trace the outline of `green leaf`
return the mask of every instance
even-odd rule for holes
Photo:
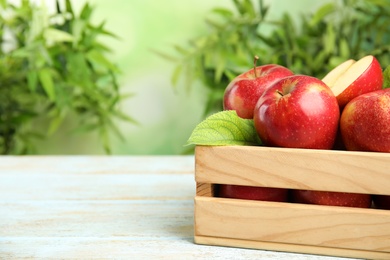
[[[234,110],[228,111],[221,111],[210,116],[196,126],[186,144],[205,145],[259,145],[261,143],[255,130],[253,120],[240,118]]]
[[[212,12],[218,14],[225,17],[231,17],[233,16],[233,12],[230,10],[226,8],[219,7],[212,9],[211,13]]]
[[[70,13],[72,16],[72,17],[74,16],[74,12],[72,6],[71,0],[66,0],[66,11]]]
[[[27,81],[29,89],[33,92],[35,92],[38,82],[38,75],[36,71],[32,71],[32,70],[28,72],[27,77]]]
[[[38,73],[39,79],[47,95],[51,101],[55,101],[56,98],[54,85],[53,80],[50,69],[49,69],[43,68],[45,69],[41,69]]]
[[[61,114],[61,112],[60,112],[51,120],[48,131],[48,135],[52,135],[55,131],[56,132],[59,127],[63,121],[65,116],[66,115]]]
[[[93,9],[87,1],[86,5],[85,3],[80,14],[80,18],[84,20],[89,20],[90,17],[92,13]]]
[[[214,78],[215,82],[218,83],[221,81],[221,78],[225,68],[225,62],[226,60],[221,57],[220,57],[217,62],[216,65],[215,77]]]
[[[75,19],[72,24],[72,34],[74,39],[73,44],[73,46],[77,46],[77,44],[81,41],[82,37],[82,34],[85,29],[86,24],[85,21],[79,19]]]
[[[91,76],[91,72],[88,66],[84,53],[78,52],[76,53],[68,53],[67,56],[68,63],[67,64],[68,75],[70,81],[74,84],[78,84],[83,87],[90,87],[92,84],[91,79],[90,81]]]
[[[390,65],[388,65],[384,71],[383,74],[384,79],[383,88],[390,88]]]
[[[179,80],[182,70],[182,65],[178,64],[180,65],[177,65],[172,74],[171,78],[171,82],[173,86],[176,86]]]
[[[109,70],[116,72],[118,72],[118,68],[113,64],[100,52],[96,50],[92,50],[87,53],[87,58],[91,63],[98,64],[104,67]]]
[[[310,22],[311,26],[317,25],[319,22],[323,20],[326,16],[330,14],[336,10],[336,6],[332,3],[328,3],[319,8],[313,16]]]
[[[342,38],[340,42],[340,53],[341,57],[345,57],[343,58],[348,59],[349,56],[350,58],[350,52],[348,43],[346,39],[344,38]]]
[[[52,28],[48,28],[44,30],[44,37],[47,39],[45,40],[51,44],[58,42],[72,42],[74,39],[72,35],[68,33],[67,32]]]
[[[110,112],[114,115],[114,116],[123,120],[131,123],[135,125],[139,125],[139,122],[132,117],[118,110],[114,110]]]
[[[326,32],[323,38],[324,44],[325,52],[329,54],[333,53],[335,46],[336,39],[336,35],[335,30],[331,23],[328,23],[327,25]]]

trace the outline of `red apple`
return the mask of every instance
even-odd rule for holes
[[[246,72],[239,75],[226,87],[224,95],[223,104],[224,110],[235,110],[240,118],[253,119],[253,111],[257,101],[264,91],[267,88],[275,82],[287,76],[293,75],[293,72],[282,66],[274,64],[270,64],[268,65],[258,66]],[[257,56],[254,60],[256,65]]]
[[[288,189],[273,188],[261,187],[256,187],[236,185],[227,185],[223,184],[225,185],[220,185],[219,190],[219,197],[241,199],[254,200],[269,201],[284,202],[288,200]]]
[[[361,95],[350,101],[344,109],[341,116],[340,123],[340,128],[343,140],[347,150],[354,151],[390,152],[390,89],[383,89]]]
[[[256,63],[259,57],[255,56],[254,63],[254,68],[236,77],[227,87],[224,94],[223,104],[224,110],[235,110],[240,118],[253,119],[253,113],[256,103],[265,90],[275,82],[287,76],[293,75],[293,72],[282,66],[274,64],[270,64],[261,66],[256,66]],[[228,185],[220,184],[220,196],[222,197],[243,199],[272,201],[287,201],[287,196],[288,190],[284,189],[260,187],[255,187],[235,185]]]
[[[358,194],[352,193],[334,192],[316,191],[304,190],[293,190],[292,192],[293,202],[299,203],[310,204],[326,205],[339,206],[352,207],[367,208],[371,208],[371,195],[367,194]]]
[[[322,80],[324,82],[330,87],[337,99],[341,110],[345,107],[346,104],[354,98],[362,94],[381,89],[383,84],[383,78],[382,69],[377,59],[373,55],[368,55],[357,61],[353,60],[347,60],[328,73]]]
[[[388,195],[374,195],[373,198],[374,204],[376,208],[381,209],[385,209],[390,210],[390,196]]]
[[[331,149],[334,144],[339,122],[339,107],[336,99],[333,93],[325,83],[318,79],[310,76],[300,75],[296,75],[284,78],[274,84],[266,90],[257,103],[254,113],[254,122],[257,133],[264,144],[270,146],[297,148]]]

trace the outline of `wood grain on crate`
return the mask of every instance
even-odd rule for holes
[[[196,181],[198,187],[195,199],[195,241],[200,244],[219,245],[317,254],[375,259],[390,259],[390,211],[384,210],[297,204],[228,199],[213,197],[201,191],[206,190],[212,191],[215,184],[226,184],[333,191],[390,195],[390,154],[376,153],[274,148],[269,147],[217,146],[213,147],[197,146],[195,156]]]
[[[266,202],[214,198],[196,197],[196,210],[195,214],[196,224],[195,234],[205,236],[212,236],[292,244],[311,245],[325,247],[336,247],[340,248],[390,252],[390,211],[370,209],[363,209],[286,203]]]
[[[322,150],[277,148],[265,147],[231,146],[197,146],[196,151],[196,183],[218,183],[287,188],[296,189],[304,189],[375,194],[385,194],[390,195],[390,154],[386,153],[354,152]]]
[[[240,248],[257,249],[277,251],[292,252],[308,254],[309,257],[314,257],[314,255],[331,256],[337,258],[334,256],[346,257],[350,259],[355,257],[360,259],[364,259],[389,260],[389,253],[367,251],[332,248],[313,246],[290,244],[275,243],[271,242],[263,241],[256,241],[236,239],[216,237],[199,236],[195,236],[195,241],[199,244],[219,246],[240,247]]]

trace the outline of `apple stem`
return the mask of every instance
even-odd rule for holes
[[[254,65],[253,63],[254,67],[253,70],[254,68],[254,77],[257,78],[256,68],[257,62],[259,59],[259,58],[256,54],[254,57]]]
[[[284,96],[284,95],[280,90],[276,90],[276,91],[279,95]]]

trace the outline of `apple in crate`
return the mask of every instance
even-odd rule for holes
[[[342,138],[347,150],[354,151],[390,152],[390,89],[383,89],[361,95],[349,102],[342,113],[340,121],[340,127]],[[376,195],[372,197],[376,207],[384,209],[390,209],[390,196],[381,195],[383,196]]]
[[[390,89],[382,89],[380,90],[364,94],[357,97],[348,103],[342,113],[340,121],[340,129],[343,140],[347,150],[354,151],[390,152]]]
[[[254,122],[256,130],[260,138],[265,145],[270,146],[296,148],[327,149],[331,149],[334,143],[338,127],[340,114],[338,104],[336,98],[328,86],[322,81],[314,77],[303,75],[294,75],[280,80],[267,89],[258,101],[254,113]]]
[[[287,76],[293,75],[293,72],[283,66],[274,64],[270,64],[255,67],[252,69],[238,76],[226,87],[223,100],[223,104],[224,110],[235,110],[240,118],[253,119],[253,111],[259,98],[268,87],[277,81]]]
[[[224,110],[235,110],[238,116],[245,119],[253,119],[253,113],[256,103],[265,90],[274,83],[283,78],[294,74],[292,71],[280,65],[270,64],[260,66],[256,66],[256,63],[259,57],[255,56],[254,63],[254,68],[238,76],[226,87],[224,95],[223,104]],[[287,189],[283,189],[263,187],[255,187],[236,185],[219,184],[219,197],[242,199],[269,201],[287,201]]]
[[[337,100],[330,88],[321,80],[309,76],[301,75],[295,75],[280,80],[271,87],[267,89],[257,103],[254,114],[254,121],[256,130],[260,138],[266,145],[273,146],[295,148],[326,149],[331,149],[334,144],[339,124],[340,112]],[[371,204],[371,195],[363,194],[339,193],[320,191],[296,190],[293,193],[293,198],[295,202],[312,204],[331,205],[338,206],[355,205],[364,207]]]
[[[349,101],[358,96],[363,94],[381,89],[383,84],[383,78],[382,69],[377,59],[373,55],[368,55],[357,61],[351,59],[342,63],[327,74],[322,80],[326,84],[330,87],[337,99],[341,110],[342,110]]]
[[[226,198],[246,199],[249,200],[274,201],[277,202],[284,202],[288,200],[288,190],[286,189],[275,188],[261,187],[243,186],[239,185],[229,185],[223,184],[225,185],[220,185],[219,189],[218,196]]]
[[[348,193],[338,192],[313,191],[310,190],[293,190],[292,193],[293,201],[297,203],[327,205],[337,206],[352,207],[367,208],[371,207],[371,196],[367,194]]]

